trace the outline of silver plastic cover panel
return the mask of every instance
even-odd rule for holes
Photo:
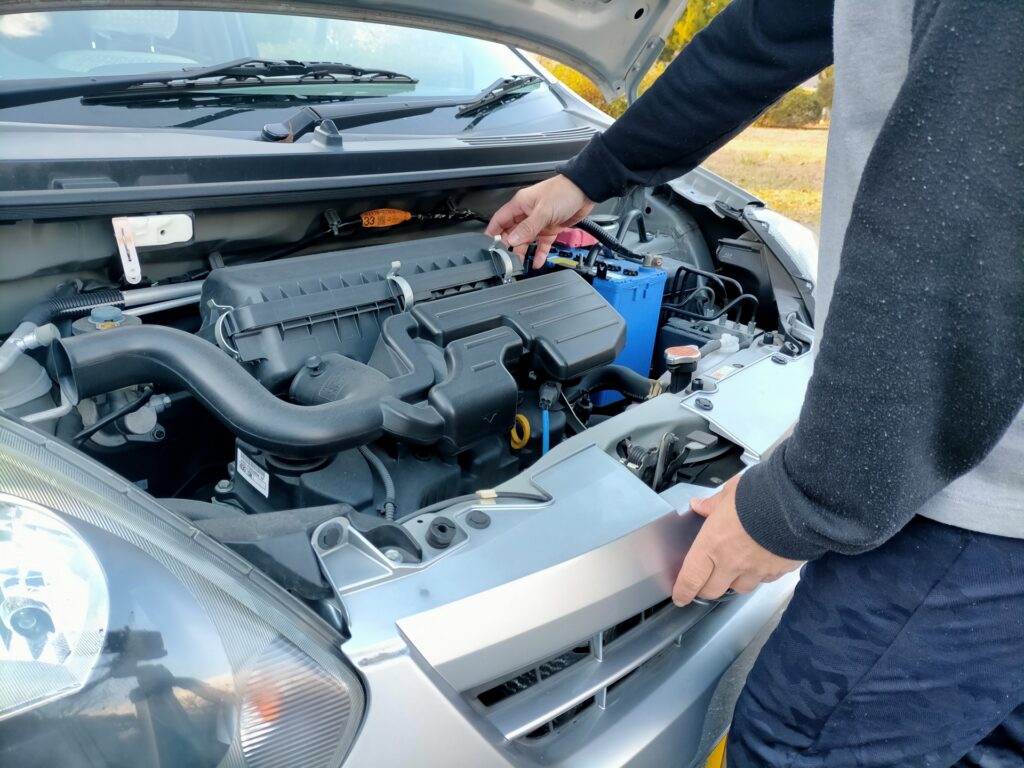
[[[713,431],[744,447],[752,460],[761,460],[788,435],[798,418],[806,389],[813,367],[813,355],[809,353],[797,358],[786,358],[786,364],[775,363],[771,357],[764,357],[720,381],[715,392],[701,392],[687,396],[682,403],[684,408],[707,419]],[[701,410],[696,404],[697,398],[706,398],[714,407],[709,411]]]

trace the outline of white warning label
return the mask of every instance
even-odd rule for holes
[[[740,366],[732,365],[726,365],[707,375],[711,378],[720,381],[740,369]]]
[[[266,498],[269,496],[269,490],[270,478],[269,474],[239,448],[237,448],[236,472]]]

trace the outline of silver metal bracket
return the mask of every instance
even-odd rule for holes
[[[495,245],[490,248],[491,257],[503,268],[504,273],[501,277],[503,283],[510,283],[513,279],[515,269],[512,257],[507,250]]]
[[[401,267],[401,261],[394,261],[391,265],[391,270],[386,276],[387,282],[397,289],[397,297],[399,304],[400,311],[407,311],[411,309],[415,302],[415,297],[410,283],[398,274],[398,271]]]

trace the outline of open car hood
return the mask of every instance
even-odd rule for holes
[[[485,0],[446,0],[428,3],[421,0],[29,0],[0,0],[0,13],[38,12],[51,10],[97,8],[159,8],[228,10],[336,17],[427,28],[496,41],[544,54],[574,67],[590,77],[609,98],[631,94],[660,53],[687,0]]]

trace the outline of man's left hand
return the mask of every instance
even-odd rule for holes
[[[730,588],[739,593],[750,592],[761,583],[775,580],[800,566],[802,562],[779,557],[761,546],[749,536],[739,520],[736,508],[736,489],[741,478],[737,475],[728,481],[717,494],[707,498],[696,498],[691,501],[691,508],[706,519],[687,554],[674,586],[672,598],[677,606],[687,605],[696,597],[709,600],[719,598]]]

